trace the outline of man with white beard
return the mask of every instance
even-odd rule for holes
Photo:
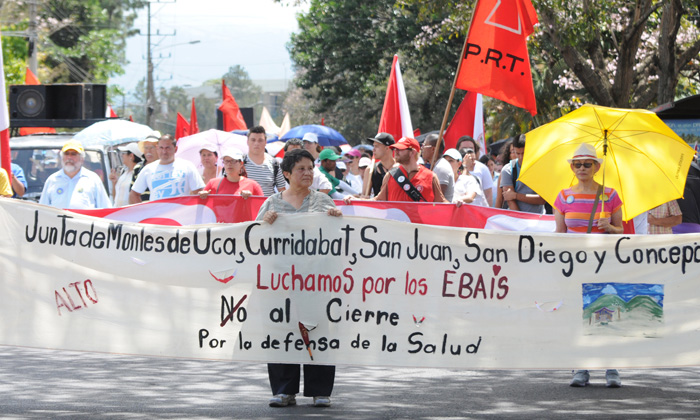
[[[108,208],[112,206],[102,181],[96,173],[83,167],[85,152],[81,143],[75,140],[69,140],[62,148],[61,153],[62,169],[49,176],[45,182],[39,203],[59,208],[73,209]]]

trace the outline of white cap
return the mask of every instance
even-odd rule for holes
[[[346,164],[343,162],[339,160],[337,161],[336,162],[336,167],[341,170],[346,170],[347,168]]]
[[[302,141],[307,141],[313,143],[318,143],[318,138],[316,134],[314,133],[308,132],[303,136]]]
[[[243,159],[243,155],[239,150],[235,149],[227,149],[222,152],[222,154],[221,158],[228,157],[233,158],[231,159],[242,161]]]
[[[359,167],[366,167],[371,166],[372,163],[370,158],[366,157],[362,157],[359,162]]]
[[[454,148],[449,148],[451,149],[446,150],[443,155],[445,156],[449,156],[450,157],[456,161],[460,161],[461,162],[463,158],[459,151],[458,150]]]
[[[118,150],[122,152],[129,152],[140,158],[143,158],[143,152],[139,149],[138,144],[138,142],[132,142],[122,146],[118,146]]]

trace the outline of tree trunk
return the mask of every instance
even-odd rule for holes
[[[664,3],[662,11],[662,15],[659,33],[658,63],[659,71],[658,73],[659,77],[657,89],[657,105],[661,105],[674,100],[674,94],[678,79],[679,71],[677,64],[677,58],[676,39],[680,26],[683,9],[680,0],[671,0]]]
[[[634,10],[629,17],[629,21],[623,30],[618,53],[617,67],[613,83],[612,94],[615,106],[622,108],[629,108],[632,98],[632,89],[635,78],[635,66],[642,35],[644,31],[648,18],[652,10],[651,0],[646,0],[642,1],[638,1]]]

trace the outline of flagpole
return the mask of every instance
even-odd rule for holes
[[[459,57],[458,65],[452,85],[448,102],[441,125],[438,136],[437,144],[435,145],[436,151],[433,155],[430,168],[433,168],[437,159],[438,153],[442,144],[443,134],[447,121],[453,100],[457,81],[466,49],[475,12],[478,6],[479,1],[477,0],[472,11],[471,17],[467,33],[466,32],[463,48]]]

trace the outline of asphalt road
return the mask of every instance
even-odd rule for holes
[[[271,419],[279,418],[400,419],[486,418],[495,419],[570,419],[574,418],[659,419],[700,418],[700,368],[637,370],[621,371],[623,387],[619,389],[605,389],[602,371],[592,372],[592,384],[585,388],[569,388],[570,373],[565,371],[458,371],[454,370],[338,367],[331,408],[314,408],[310,398],[299,397],[296,407],[270,408],[266,403],[270,395],[265,365],[127,356],[20,348],[0,346],[0,419]]]

